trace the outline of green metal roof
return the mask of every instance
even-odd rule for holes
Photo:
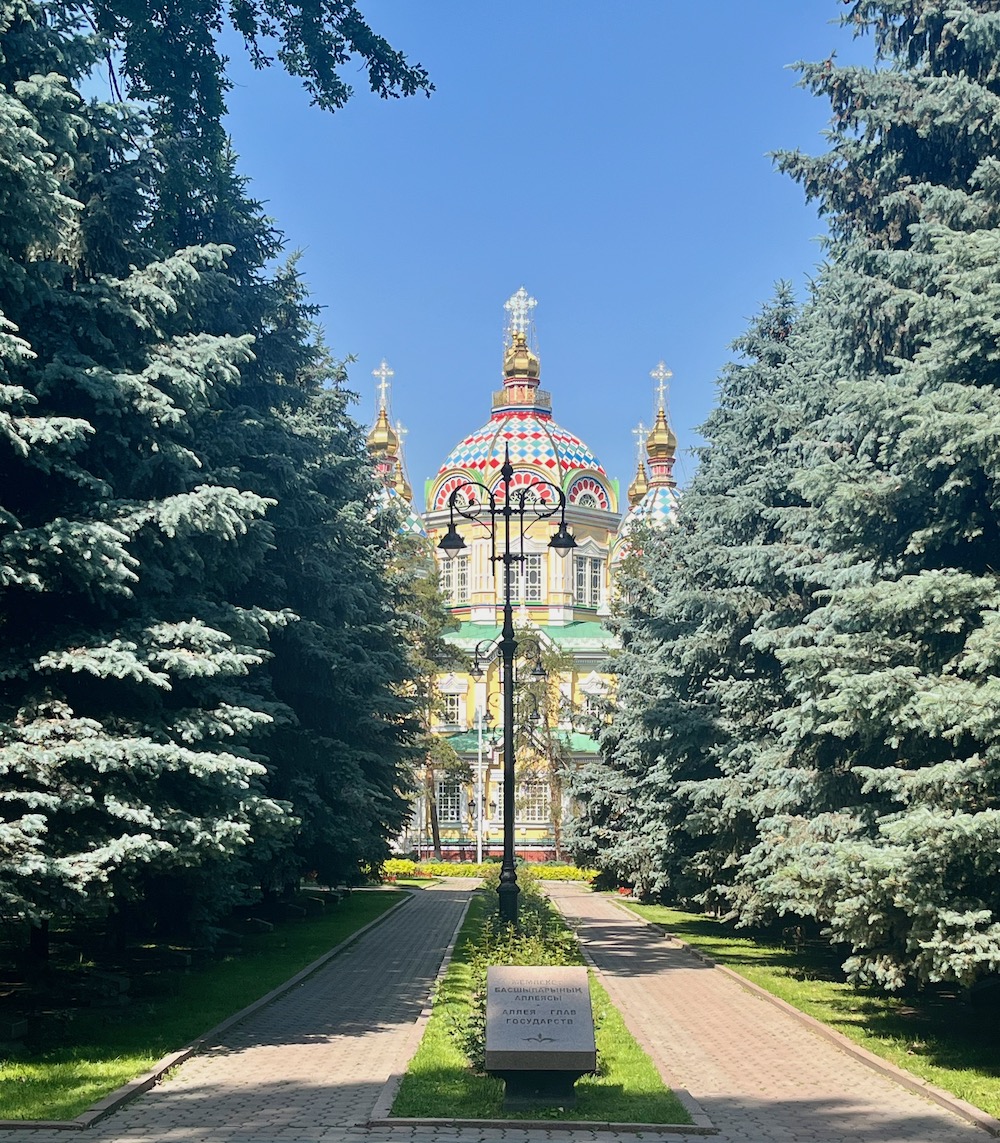
[[[576,732],[560,731],[559,735],[569,746],[572,754],[581,754],[594,755],[598,753],[598,746],[597,741],[588,735]],[[449,735],[442,735],[457,753],[465,755],[476,755],[478,751],[478,731],[465,731]],[[490,745],[490,733],[484,733],[484,752],[488,750]]]
[[[537,629],[559,647],[568,650],[607,649],[615,645],[615,639],[602,623],[596,620],[572,621],[564,625],[538,625]],[[496,625],[464,622],[457,629],[446,636],[449,641],[471,649],[481,641],[491,642],[500,636],[500,627]]]

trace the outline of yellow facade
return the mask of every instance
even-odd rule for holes
[[[399,847],[428,857],[436,848],[446,857],[500,856],[502,844],[502,763],[499,746],[503,703],[498,647],[505,594],[503,553],[511,551],[510,594],[518,650],[514,676],[515,796],[515,847],[519,856],[539,860],[562,856],[560,841],[573,809],[565,790],[567,772],[597,752],[596,733],[607,712],[611,683],[605,669],[613,641],[603,622],[609,613],[614,559],[621,553],[625,536],[617,486],[588,446],[554,420],[552,394],[540,388],[541,363],[529,344],[527,315],[533,302],[522,288],[506,305],[511,318],[503,360],[503,387],[493,393],[489,420],[454,447],[427,486],[425,511],[407,530],[425,529],[437,553],[441,587],[458,627],[450,638],[482,671],[456,670],[437,679],[439,702],[432,729],[453,747],[455,763],[440,768],[416,803],[413,823]],[[382,405],[369,442],[384,478],[392,474],[394,491],[402,487],[397,433],[393,435],[385,409],[387,366],[381,363]],[[560,522],[560,500],[576,548],[563,556],[548,545]],[[657,490],[641,470],[629,490],[633,513]],[[449,561],[436,547],[453,526],[466,546]],[[515,509],[527,500],[523,518],[515,511],[506,537],[502,510],[507,492]],[[508,488],[500,473],[507,456],[513,471]],[[648,441],[661,447],[660,420]],[[549,670],[544,681],[533,672],[540,661]]]

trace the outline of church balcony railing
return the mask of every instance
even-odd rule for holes
[[[493,409],[511,406],[530,406],[542,408],[551,411],[552,407],[552,397],[549,391],[539,389],[529,385],[511,384],[500,390],[493,392]]]

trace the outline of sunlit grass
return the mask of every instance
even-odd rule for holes
[[[158,1061],[263,996],[399,901],[398,891],[354,893],[324,915],[281,923],[273,931],[245,938],[243,953],[190,970],[164,970],[143,979],[141,992],[127,1007],[111,1010],[71,1010],[41,1021],[41,1038],[13,1058],[0,1062],[0,1119],[72,1119],[118,1087],[150,1069]]]
[[[901,997],[870,989],[856,989],[844,981],[835,952],[827,947],[788,948],[778,941],[735,935],[729,927],[704,916],[661,906],[647,906],[625,900],[627,907],[793,1006],[837,1030],[875,1054],[948,1091],[996,1117],[1000,1117],[1000,1055],[997,1029],[1000,1024],[1000,1006],[995,999],[975,1003],[937,992]]]
[[[603,988],[591,977],[590,986],[598,1047],[599,1075],[581,1077],[576,1083],[577,1101],[574,1107],[511,1112],[503,1110],[504,1085],[501,1080],[473,1071],[452,1031],[466,1021],[473,1005],[471,958],[486,904],[484,893],[476,894],[460,934],[452,961],[439,987],[433,1011],[418,1050],[409,1066],[391,1111],[397,1117],[475,1119],[541,1119],[647,1123],[691,1123],[688,1112],[664,1084],[654,1064],[631,1036]]]

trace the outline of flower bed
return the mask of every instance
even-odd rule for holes
[[[426,879],[437,877],[459,877],[482,878],[497,870],[498,866],[496,862],[469,863],[426,861],[419,862],[403,858],[392,858],[382,864],[382,880],[394,880],[399,878]],[[562,863],[532,863],[528,865],[520,865],[518,869],[530,869],[533,876],[543,880],[574,881],[592,883],[597,874],[595,870],[579,868],[573,865]]]

